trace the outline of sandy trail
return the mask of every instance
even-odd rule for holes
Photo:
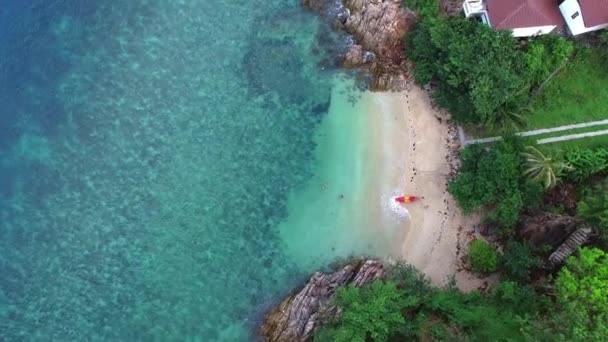
[[[459,287],[464,290],[469,290],[479,287],[483,282],[467,272],[461,270],[461,260],[478,220],[464,216],[447,190],[447,181],[451,166],[451,154],[454,148],[454,134],[447,123],[447,118],[432,107],[429,96],[420,88],[413,86],[410,90],[398,93],[377,93],[376,112],[389,113],[394,116],[392,127],[373,128],[377,134],[383,134],[385,139],[370,139],[374,141],[384,141],[384,147],[375,146],[376,151],[381,151],[386,165],[394,165],[389,160],[398,160],[404,164],[397,170],[392,166],[387,175],[394,187],[401,190],[404,194],[422,196],[422,201],[406,205],[411,220],[403,223],[405,233],[400,241],[400,257],[415,266],[424,273],[437,285],[445,284],[449,276],[454,275]],[[398,152],[386,147],[390,145],[398,148]],[[391,189],[381,189],[385,193]],[[390,120],[380,120],[385,123]]]

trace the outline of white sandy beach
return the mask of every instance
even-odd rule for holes
[[[436,285],[444,284],[450,275],[455,275],[459,288],[466,290],[477,288],[482,282],[469,273],[461,270],[461,259],[477,222],[475,218],[464,217],[452,197],[447,191],[447,178],[450,171],[450,150],[454,143],[449,132],[450,128],[444,115],[433,108],[429,96],[421,89],[415,86],[408,91],[397,93],[372,93],[368,101],[372,115],[391,115],[393,120],[377,120],[378,124],[369,129],[374,133],[371,141],[382,146],[372,146],[378,155],[376,175],[381,175],[383,181],[379,184],[375,184],[383,194],[391,193],[421,196],[422,201],[404,205],[408,212],[410,219],[402,222],[404,233],[399,246],[399,257],[412,264],[427,275]],[[396,162],[402,166],[394,167]]]

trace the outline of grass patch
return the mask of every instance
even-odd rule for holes
[[[601,120],[608,118],[608,53],[600,49],[583,47],[579,46],[573,60],[556,76],[546,84],[539,94],[531,102],[531,114],[527,115],[528,124],[525,130],[543,128]]]

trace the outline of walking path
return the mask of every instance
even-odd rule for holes
[[[595,126],[608,125],[608,119],[602,120],[578,124],[566,125],[552,128],[538,129],[524,132],[516,133],[517,135],[526,137],[551,133]],[[564,141],[588,137],[604,135],[608,134],[608,130],[601,130],[599,131],[582,133],[542,139],[537,141],[538,144],[544,144],[553,142]],[[467,140],[463,130],[459,126],[459,136],[463,146],[465,145],[479,143],[487,143],[499,140],[502,137],[493,137]]]

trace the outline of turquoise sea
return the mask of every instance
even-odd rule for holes
[[[389,237],[370,230],[357,218],[364,217],[365,201],[360,198],[366,183],[366,130],[368,123],[355,76],[338,70],[337,57],[348,46],[349,38],[332,31],[329,24],[302,9],[299,0],[29,0],[6,0],[0,6],[0,341],[253,341],[262,313],[316,269],[353,254],[386,254]]]

